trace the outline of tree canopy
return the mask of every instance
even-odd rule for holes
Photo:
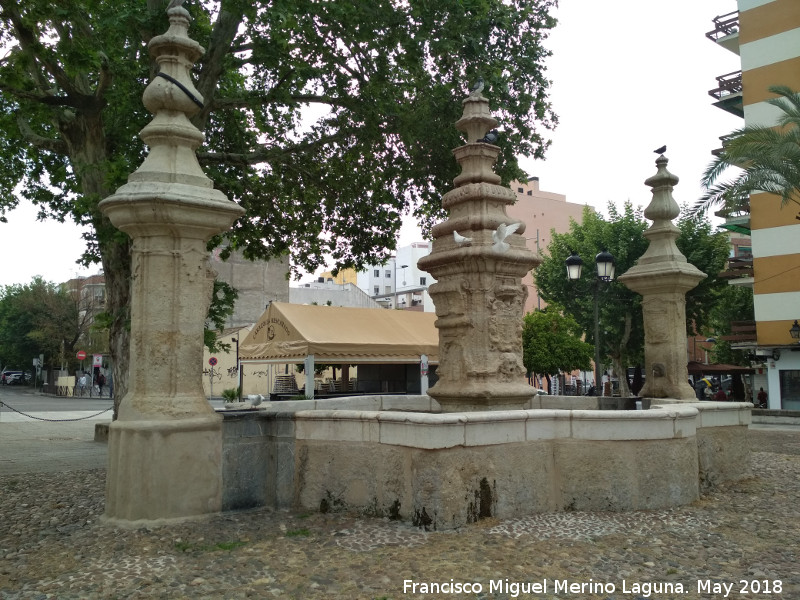
[[[584,332],[586,341],[594,345],[594,286],[597,285],[601,360],[611,360],[617,373],[626,373],[626,368],[643,362],[644,334],[640,296],[617,281],[597,284],[592,257],[606,249],[616,258],[616,276],[626,273],[646,250],[649,241],[641,234],[649,227],[641,211],[627,201],[620,212],[612,203],[608,207],[609,215],[607,220],[588,206],[584,210],[582,224],[572,221],[569,233],[560,234],[552,231],[546,257],[534,273],[535,281],[541,295],[546,302],[559,304],[567,314],[573,316]],[[681,233],[676,243],[689,262],[708,275],[697,287],[687,293],[687,334],[702,330],[706,323],[722,289],[728,284],[715,276],[724,268],[729,251],[725,233],[714,233],[708,220],[683,212],[677,223]],[[579,281],[568,281],[564,262],[573,250],[584,258],[583,274]]]
[[[195,20],[189,34],[206,48],[192,73],[205,105],[193,123],[207,135],[198,157],[217,187],[248,211],[229,232],[227,248],[241,250],[249,259],[291,255],[293,268],[313,271],[330,257],[342,268],[381,260],[394,250],[402,213],[411,211],[428,226],[441,209],[439,200],[458,171],[450,150],[463,143],[454,127],[470,82],[482,75],[493,112],[501,123],[499,172],[505,182],[522,176],[516,155],[542,157],[549,143],[545,134],[557,122],[547,99],[549,83],[544,74],[545,40],[555,21],[549,14],[556,0],[377,0],[373,2],[320,2],[313,0],[202,0],[188,7]],[[47,0],[0,0],[0,46],[7,49],[0,63],[0,218],[18,202],[16,192],[39,206],[41,216],[91,225],[85,261],[101,260],[106,278],[116,389],[124,396],[127,378],[130,241],[97,210],[98,202],[115,191],[142,161],[145,149],[137,134],[150,119],[141,102],[143,89],[156,73],[145,43],[167,29],[166,0],[77,0],[55,4]]]
[[[75,345],[85,332],[86,323],[81,317],[76,299],[54,284],[37,277],[29,284],[0,287],[0,366],[8,366],[18,369],[31,369],[32,359],[44,354],[46,365],[59,365],[75,356]]]

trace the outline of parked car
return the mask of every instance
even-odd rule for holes
[[[4,377],[3,382],[7,385],[13,385],[22,383],[23,379],[23,373],[20,371],[6,371],[2,374]]]

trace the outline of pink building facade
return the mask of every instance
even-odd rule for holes
[[[565,195],[540,190],[538,178],[532,176],[527,183],[513,182],[509,186],[517,193],[517,203],[507,208],[507,214],[512,218],[526,224],[525,234],[530,250],[543,253],[551,241],[551,232],[564,233],[569,231],[571,219],[581,224],[584,205],[568,202]],[[540,298],[531,273],[523,277],[523,284],[527,286],[529,292],[525,306],[525,314],[537,308],[544,308],[547,304]]]

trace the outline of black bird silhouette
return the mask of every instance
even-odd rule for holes
[[[667,146],[665,145],[653,151],[657,154],[662,154],[666,152]]]
[[[490,131],[482,138],[476,141],[484,143],[493,144],[498,140],[499,136],[499,131],[495,129]]]

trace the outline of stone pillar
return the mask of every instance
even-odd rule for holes
[[[642,304],[645,335],[645,358],[646,380],[640,396],[695,401],[696,397],[692,387],[688,382],[685,294],[707,276],[686,260],[674,242],[681,232],[671,221],[681,213],[672,195],[673,188],[678,182],[678,178],[667,170],[668,159],[662,155],[656,160],[657,173],[644,182],[653,189],[653,198],[643,215],[654,222],[644,234],[650,242],[648,249],[631,269],[617,279],[632,290],[642,295]]]
[[[120,403],[118,418],[110,427],[105,519],[115,524],[152,523],[195,516],[220,511],[222,495],[221,470],[221,419],[208,404],[202,386],[203,329],[213,287],[213,272],[209,269],[206,244],[210,237],[228,229],[244,211],[214,187],[199,166],[195,153],[204,136],[189,120],[202,107],[202,99],[192,83],[188,71],[204,49],[187,36],[190,15],[180,4],[167,10],[171,28],[150,41],[149,48],[161,71],[146,88],[142,101],[155,118],[139,133],[151,150],[143,163],[114,194],[100,203],[100,208],[113,224],[133,238],[129,390]]]
[[[527,384],[522,359],[522,313],[527,290],[521,283],[521,278],[542,261],[525,246],[523,223],[514,223],[506,213],[506,206],[516,202],[516,194],[509,188],[500,186],[500,177],[493,172],[493,165],[502,149],[486,140],[497,140],[493,136],[483,137],[498,122],[489,114],[488,99],[474,91],[463,103],[463,115],[455,126],[467,135],[467,143],[453,152],[463,171],[454,181],[455,188],[443,196],[442,205],[449,213],[448,220],[433,227],[433,251],[418,262],[419,268],[430,273],[438,281],[428,289],[436,307],[439,348],[438,381],[428,392],[446,412],[516,409],[524,408],[533,395],[533,389]]]

